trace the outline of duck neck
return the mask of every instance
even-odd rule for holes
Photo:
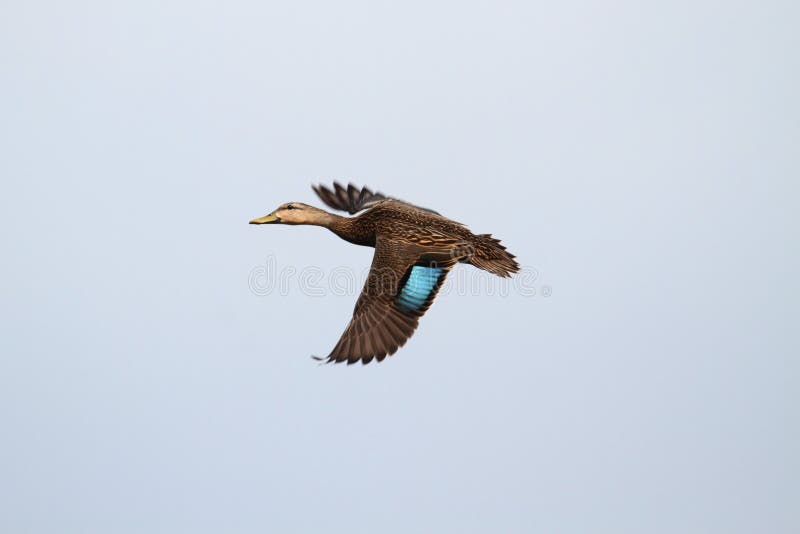
[[[344,217],[323,211],[322,213],[312,224],[319,226],[325,227],[341,238],[352,243],[359,244],[365,244],[363,233],[359,229],[357,222],[357,218]]]
[[[306,220],[301,223],[311,225],[324,227],[332,230],[342,224],[341,220],[346,218],[318,209],[312,212]]]

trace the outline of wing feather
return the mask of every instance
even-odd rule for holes
[[[313,185],[312,188],[318,196],[325,204],[334,209],[350,213],[351,215],[368,208],[380,201],[388,199],[386,196],[379,192],[373,192],[365,186],[359,190],[356,186],[351,183],[345,188],[339,182],[334,182],[332,190],[323,185]]]
[[[441,248],[429,249],[416,244],[390,240],[379,236],[370,273],[354,309],[353,316],[339,340],[327,358],[327,362],[368,363],[374,359],[380,361],[393,354],[412,336],[422,315],[429,309],[449,271],[459,259],[458,255],[448,254]],[[437,277],[421,304],[415,309],[399,306],[397,297],[402,283],[406,283],[413,267],[421,263],[426,264],[432,261],[430,257],[442,258],[443,261],[435,261]]]
[[[372,192],[368,187],[363,187],[359,190],[354,184],[349,183],[347,187],[342,186],[339,182],[334,181],[333,190],[323,185],[312,185],[312,188],[320,199],[328,206],[333,209],[347,212],[351,215],[372,207],[378,203],[390,199],[401,203],[411,208],[436,215],[440,215],[440,213],[434,210],[416,205],[402,200],[387,196],[379,192]]]

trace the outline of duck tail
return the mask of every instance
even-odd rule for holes
[[[509,277],[514,273],[519,272],[519,265],[515,259],[514,255],[508,252],[498,239],[492,237],[491,234],[481,234],[475,236],[472,242],[475,248],[474,253],[467,262],[480,269],[484,270],[501,277]]]

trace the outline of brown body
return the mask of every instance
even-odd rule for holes
[[[360,190],[351,185],[347,189],[335,183],[333,190],[321,186],[313,188],[325,203],[336,209],[360,214],[354,217],[342,217],[302,203],[286,203],[265,217],[253,220],[250,224],[307,224],[325,227],[349,243],[376,248],[370,273],[351,320],[339,342],[328,357],[328,361],[353,363],[360,360],[364,363],[393,354],[413,333],[420,318],[430,306],[447,274],[457,262],[468,263],[502,277],[508,277],[519,269],[518,264],[499,242],[487,234],[473,234],[465,225],[442,216],[436,212],[372,192],[367,187]],[[424,274],[435,278],[423,279]]]

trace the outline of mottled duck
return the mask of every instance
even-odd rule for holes
[[[491,234],[474,234],[463,224],[449,219],[432,210],[421,207],[371,191],[366,187],[359,189],[350,184],[347,188],[335,182],[333,189],[322,186],[312,187],[320,199],[331,208],[358,216],[344,217],[298,202],[285,203],[268,215],[252,220],[250,224],[316,225],[327,228],[346,241],[359,245],[374,247],[375,251],[370,271],[349,323],[337,344],[325,360],[329,362],[368,363],[374,359],[381,361],[406,343],[417,327],[419,319],[429,308],[449,271],[458,263],[467,263],[501,277],[508,277],[520,269],[514,258]]]

